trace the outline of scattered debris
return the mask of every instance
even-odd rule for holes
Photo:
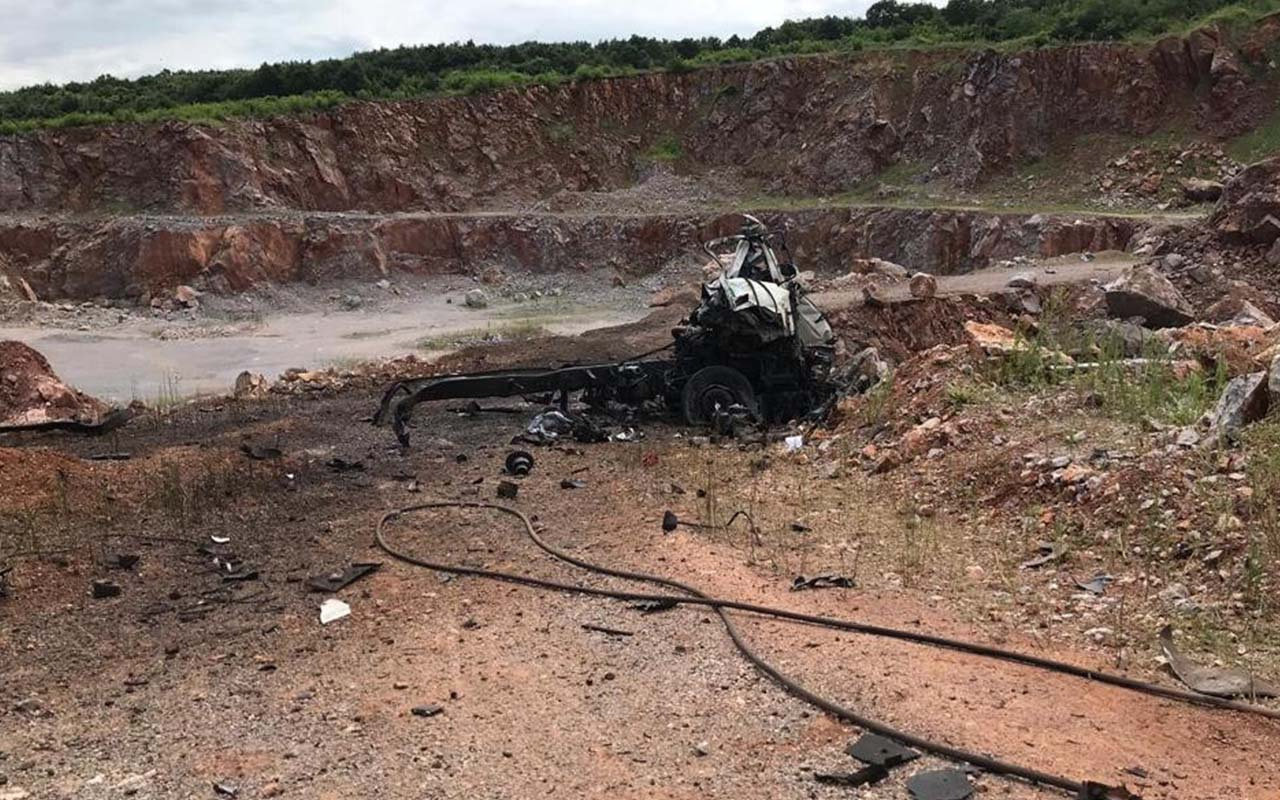
[[[887,778],[889,773],[887,767],[876,764],[871,764],[855,772],[838,772],[834,773],[822,772],[814,772],[814,779],[820,783],[828,785],[837,785],[849,788],[854,788],[866,785],[873,785]]]
[[[1080,792],[1077,796],[1077,800],[1141,800],[1140,796],[1129,791],[1124,785],[1118,786],[1112,786],[1090,781],[1084,781]],[[1128,768],[1125,772],[1132,772]]]
[[[232,783],[225,781],[220,781],[213,784],[213,788],[215,793],[221,796],[232,797],[236,797],[240,788]]]
[[[320,620],[321,624],[328,624],[341,619],[349,615],[351,611],[350,606],[346,603],[335,598],[328,598],[320,605]]]
[[[433,376],[398,381],[386,390],[374,421],[390,423],[403,447],[409,444],[409,412],[418,402],[464,397],[527,395],[540,392],[559,395],[561,409],[538,415],[528,425],[527,440],[539,443],[553,441],[575,427],[566,412],[571,391],[582,391],[597,408],[610,402],[635,408],[659,403],[680,414],[688,425],[709,426],[718,415],[739,406],[752,418],[765,408],[778,420],[794,419],[828,406],[844,387],[831,378],[838,341],[827,319],[804,291],[784,246],[781,259],[774,247],[784,241],[781,232],[770,232],[760,220],[744,213],[741,233],[704,242],[704,248],[717,266],[718,276],[703,285],[701,302],[685,324],[672,329],[672,344],[628,360],[610,363]],[[589,432],[595,442],[611,437],[598,429]],[[637,436],[629,431],[613,440],[632,440]],[[668,349],[670,356],[656,357]]]
[[[279,448],[274,446],[260,445],[246,442],[241,444],[240,449],[242,453],[251,459],[256,460],[273,460],[282,458],[284,452]]]
[[[910,762],[920,757],[920,753],[905,747],[889,738],[873,733],[864,733],[854,742],[847,746],[845,752],[854,758],[867,764],[891,767]]]
[[[674,600],[652,600],[650,601],[642,601],[629,605],[628,608],[632,610],[637,610],[646,615],[665,611],[677,608],[679,604]]]
[[[132,570],[140,561],[141,557],[139,554],[127,553],[117,553],[107,556],[103,562],[105,567],[124,570]]]
[[[662,530],[666,533],[674,532],[680,523],[678,516],[672,511],[668,510],[664,512],[662,523]]]
[[[1041,542],[1038,546],[1039,554],[1020,564],[1021,569],[1033,569],[1058,561],[1067,551],[1067,547],[1061,543],[1051,542]]]
[[[377,562],[357,562],[340,572],[333,572],[326,575],[314,576],[308,579],[307,584],[314,591],[333,593],[339,591],[354,582],[374,572],[382,565]]]
[[[16,713],[32,715],[40,715],[43,711],[43,707],[39,700],[33,697],[28,697],[14,703],[13,709]]]
[[[854,588],[855,584],[853,580],[845,576],[834,574],[824,574],[811,577],[797,576],[793,581],[790,588],[791,591],[797,591],[815,589],[840,588]]]
[[[548,410],[540,413],[533,417],[526,428],[526,435],[532,438],[537,443],[550,443],[572,433],[574,428],[574,423],[572,418],[564,412],[557,410]]]
[[[1202,694],[1220,697],[1280,697],[1280,688],[1264,680],[1256,678],[1243,670],[1200,666],[1196,664],[1174,647],[1171,626],[1166,625],[1159,633],[1160,648],[1174,674],[1191,689]]]
[[[436,716],[444,712],[444,706],[437,704],[427,704],[413,707],[411,710],[412,715],[425,718]]]
[[[907,790],[915,800],[965,800],[972,795],[973,788],[964,772],[956,769],[942,769],[918,773],[907,780]]]
[[[567,478],[561,480],[560,485],[561,489],[579,489],[584,488],[587,486],[586,482],[578,479],[571,479]]]
[[[619,637],[630,637],[634,635],[634,632],[625,630],[611,628],[588,623],[584,623],[580,626],[585,630],[602,633],[610,636]]]
[[[497,497],[501,499],[512,500],[517,497],[519,490],[519,485],[510,481],[503,480],[498,483],[496,491]]]
[[[533,455],[526,451],[521,450],[517,450],[509,453],[506,458],[504,466],[507,474],[517,476],[525,476],[531,473],[535,462]]]
[[[233,398],[239,400],[265,397],[269,393],[270,385],[265,376],[245,370],[238,374],[233,386]]]
[[[91,589],[91,594],[94,599],[103,599],[115,597],[121,595],[122,591],[121,587],[113,581],[104,579],[92,580]]]
[[[1114,579],[1111,575],[1100,574],[1095,576],[1087,581],[1075,581],[1077,587],[1094,595],[1100,596],[1104,594],[1106,588]]]
[[[362,461],[353,461],[338,457],[330,458],[325,465],[332,471],[338,473],[364,472],[366,468]]]

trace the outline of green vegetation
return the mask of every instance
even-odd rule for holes
[[[484,327],[449,332],[420,339],[415,344],[419,350],[430,351],[450,350],[470,345],[511,341],[519,341],[550,336],[549,332],[538,319],[518,319],[513,321],[491,322]]]
[[[683,150],[678,137],[673,134],[667,134],[658,138],[654,143],[642,156],[645,160],[668,163],[678,161],[683,155]]]
[[[599,42],[538,43],[498,46],[469,42],[375,50],[340,59],[263,64],[255,69],[208,71],[166,71],[132,80],[105,75],[88,82],[33,86],[0,94],[0,133],[17,133],[38,128],[171,119],[201,121],[313,111],[350,99],[400,99],[440,93],[473,93],[531,84],[552,85],[568,80],[591,80],[662,68],[673,72],[782,55],[854,51],[866,48],[992,45],[1031,46],[1064,42],[1143,38],[1182,31],[1209,19],[1229,26],[1246,24],[1261,14],[1280,9],[1280,0],[952,0],[943,7],[897,0],[878,0],[861,19],[832,16],[785,22],[747,37],[659,39],[637,36]]]
[[[1244,163],[1251,163],[1280,152],[1280,109],[1276,109],[1269,118],[1256,128],[1234,140],[1227,149],[1229,154],[1235,159]]]
[[[1267,591],[1267,578],[1274,585],[1276,568],[1280,563],[1280,418],[1273,416],[1266,420],[1251,426],[1244,432],[1242,444],[1249,455],[1248,476],[1253,493],[1251,499],[1248,553],[1246,563],[1246,601],[1264,611],[1275,607],[1274,591]]]
[[[1009,353],[992,364],[988,377],[995,385],[1036,390],[1051,386],[1069,385],[1105,415],[1128,423],[1141,424],[1153,421],[1163,424],[1191,425],[1215,403],[1227,380],[1224,364],[1212,375],[1189,363],[1174,360],[1162,342],[1152,341],[1140,358],[1126,358],[1126,346],[1118,334],[1100,336],[1070,327],[1061,311],[1063,299],[1055,293],[1046,303],[1039,328],[1031,335],[1020,335]]]

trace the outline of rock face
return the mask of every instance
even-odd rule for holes
[[[1210,221],[1220,236],[1232,243],[1252,243],[1269,245],[1280,239],[1280,157],[1274,157],[1248,166],[1224,186],[1221,198]]]
[[[654,272],[701,240],[738,232],[740,218],[733,214],[660,214],[637,217],[527,214],[357,216],[325,214],[303,215],[279,213],[252,219],[203,218],[29,219],[0,220],[0,247],[11,277],[24,280],[41,299],[137,298],[147,295],[172,297],[180,284],[215,293],[241,291],[256,285],[297,281],[316,283],[337,279],[378,280],[394,273],[433,275],[449,273],[483,274],[489,267],[528,273],[611,267],[633,275]],[[1083,250],[1122,249],[1143,224],[1124,218],[1068,218],[938,210],[853,208],[804,210],[760,214],[770,228],[788,227],[790,248],[803,269],[842,273],[850,263],[890,264],[869,254],[877,254],[915,269],[947,274],[966,271],[1003,258],[1032,253],[1055,255]],[[893,264],[895,271],[905,279],[909,269]]]
[[[265,283],[477,271],[494,266],[518,271],[610,267],[628,275],[655,269],[702,237],[736,232],[737,220],[716,214],[679,213],[605,217],[491,212],[551,206],[558,194],[626,189],[649,170],[645,153],[664,136],[679,138],[682,172],[724,171],[755,192],[811,197],[849,191],[893,164],[919,164],[921,179],[965,188],[1061,143],[1063,133],[1144,135],[1189,109],[1204,130],[1226,135],[1257,124],[1275,87],[1265,65],[1280,32],[1278,16],[1263,20],[1242,39],[1211,28],[1149,44],[1090,44],[1010,53],[931,50],[830,55],[514,89],[491,94],[391,102],[353,102],[328,111],[264,120],[233,120],[213,125],[172,122],[61,129],[0,137],[0,272],[45,300],[171,295],[179,284],[210,292],[233,292]],[[806,269],[841,271],[852,259],[885,258],[915,272],[955,273],[1011,257],[1123,249],[1144,225],[1131,219],[1013,215],[935,209],[822,208],[766,215],[770,224],[791,223],[793,250]],[[1223,207],[1240,208],[1234,183],[1223,191]]]
[[[175,122],[54,130],[0,137],[0,212],[125,208],[209,214],[267,209],[396,211],[465,210],[544,198],[559,192],[610,189],[629,185],[644,166],[644,154],[660,137],[678,133],[684,160],[700,167],[736,167],[768,192],[810,196],[847,191],[892,163],[920,163],[941,181],[966,187],[1017,161],[1042,155],[1062,132],[1146,134],[1189,107],[1203,128],[1224,136],[1255,123],[1271,94],[1265,75],[1268,47],[1280,37],[1280,25],[1270,18],[1248,33],[1249,47],[1241,49],[1216,27],[1150,44],[1089,44],[1014,52],[902,51],[780,59],[701,70],[513,89],[485,95],[390,102],[357,102],[324,112],[265,120],[234,120],[212,125]]]
[[[1172,283],[1151,266],[1132,267],[1122,276],[1105,287],[1105,296],[1108,312],[1112,317],[1123,319],[1141,317],[1147,326],[1156,328],[1179,327],[1191,322],[1195,314],[1189,303]]]
[[[61,381],[41,354],[24,344],[14,341],[0,341],[0,427],[31,425],[57,421],[71,421],[95,425],[109,409],[103,402],[69,388]]]

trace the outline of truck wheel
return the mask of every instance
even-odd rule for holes
[[[723,365],[712,365],[704,368],[693,374],[685,384],[681,399],[683,415],[690,425],[705,425],[711,422],[717,408],[725,410],[734,405],[742,405],[753,414],[757,413],[755,393],[748,379],[739,371]]]

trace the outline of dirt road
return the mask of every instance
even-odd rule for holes
[[[936,276],[938,297],[964,295],[990,295],[1004,290],[1009,280],[1018,274],[1030,277],[1039,286],[1049,287],[1098,281],[1104,283],[1116,278],[1128,267],[1137,262],[1133,257],[1125,253],[1105,252],[1087,260],[1075,255],[1039,260],[1022,265],[993,267],[962,274]],[[824,310],[835,311],[862,303],[862,291],[836,289],[814,293],[813,300]],[[881,282],[880,294],[886,301],[903,301],[911,298],[907,282]]]
[[[134,316],[122,324],[83,330],[28,326],[0,326],[0,338],[22,341],[44,353],[59,374],[84,391],[121,404],[138,398],[154,405],[200,394],[225,394],[243,369],[274,378],[289,368],[315,369],[413,354],[430,357],[482,339],[502,340],[539,335],[574,335],[587,330],[635,321],[644,315],[643,293],[613,287],[595,291],[590,298],[575,294],[511,302],[498,297],[486,308],[467,308],[462,301],[467,286],[454,279],[405,290],[403,295],[388,295],[355,308],[345,308],[335,301],[312,302],[310,309],[275,308],[264,302],[251,314],[203,314],[181,321]]]

